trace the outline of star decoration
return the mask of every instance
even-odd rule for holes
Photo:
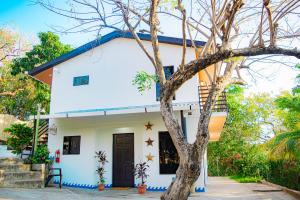
[[[148,140],[144,141],[147,143],[147,146],[153,146],[153,144],[154,140],[152,140],[149,136]]]
[[[152,124],[148,121],[148,122],[145,126],[147,131],[148,130],[152,130],[152,128],[153,124]]]
[[[148,162],[149,161],[153,161],[153,157],[155,156],[151,155],[151,153],[150,153],[146,156]]]

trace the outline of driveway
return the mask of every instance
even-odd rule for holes
[[[97,200],[120,199],[137,199],[141,200],[158,199],[161,193],[157,192],[148,192],[144,195],[138,195],[135,189],[127,190],[110,190],[102,192],[99,192],[95,190],[87,190],[64,188],[61,190],[57,188],[33,189],[0,188],[0,200],[38,200],[76,200],[82,199],[87,200]],[[260,184],[241,184],[227,178],[219,177],[210,177],[206,193],[197,193],[190,196],[189,200],[203,199],[208,200],[248,200],[296,200],[292,196],[280,191],[274,191],[278,189],[276,188]]]

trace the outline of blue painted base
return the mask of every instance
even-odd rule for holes
[[[69,183],[64,182],[61,184],[65,187],[77,188],[86,189],[97,189],[98,187],[98,185],[85,184]],[[161,192],[166,191],[167,188],[165,187],[154,187],[148,186],[147,189],[147,191],[156,192]],[[203,187],[199,187],[195,189],[195,192],[205,192],[205,188]],[[105,188],[112,188],[112,184],[105,184]],[[56,180],[52,183],[56,184],[59,184],[59,181]],[[133,186],[136,188],[137,186],[138,185]]]

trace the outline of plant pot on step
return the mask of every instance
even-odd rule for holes
[[[40,171],[44,172],[45,170],[45,164],[31,164],[31,170],[34,171]]]
[[[100,191],[104,191],[105,187],[106,186],[102,183],[98,185],[98,190]]]
[[[138,188],[138,193],[140,194],[144,194],[146,192],[147,188],[147,186],[145,185],[139,185]]]

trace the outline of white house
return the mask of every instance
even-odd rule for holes
[[[42,116],[42,118],[49,118],[50,130],[48,145],[52,157],[58,149],[61,153],[60,162],[54,165],[63,169],[63,185],[72,187],[93,188],[97,187],[98,178],[96,172],[97,163],[95,157],[95,151],[104,150],[107,154],[109,162],[106,166],[106,187],[135,187],[140,180],[135,179],[132,172],[135,164],[141,161],[148,161],[150,167],[147,182],[148,190],[159,191],[165,190],[175,176],[178,163],[177,153],[161,118],[158,98],[159,90],[156,86],[142,95],[131,82],[138,71],[144,71],[154,74],[153,66],[132,37],[130,33],[118,32],[112,32],[34,69],[29,74],[39,80],[51,86],[51,105],[50,114]],[[188,81],[177,91],[173,104],[174,109],[189,142],[194,142],[199,112],[199,85],[203,85],[205,78],[200,72],[199,75]],[[165,66],[166,76],[172,74],[180,64],[182,51],[182,39],[163,36],[159,36],[161,56]],[[211,120],[210,129],[212,139],[218,139],[219,134],[223,127],[227,112],[215,112]],[[196,191],[201,192],[205,190],[205,182],[207,175],[207,164],[205,156],[202,173],[196,184]],[[187,61],[194,59],[196,55],[194,50],[191,46],[191,41],[187,41],[188,46],[186,58]],[[147,49],[151,49],[150,35],[138,33]],[[202,46],[203,42],[197,41],[195,45]]]

